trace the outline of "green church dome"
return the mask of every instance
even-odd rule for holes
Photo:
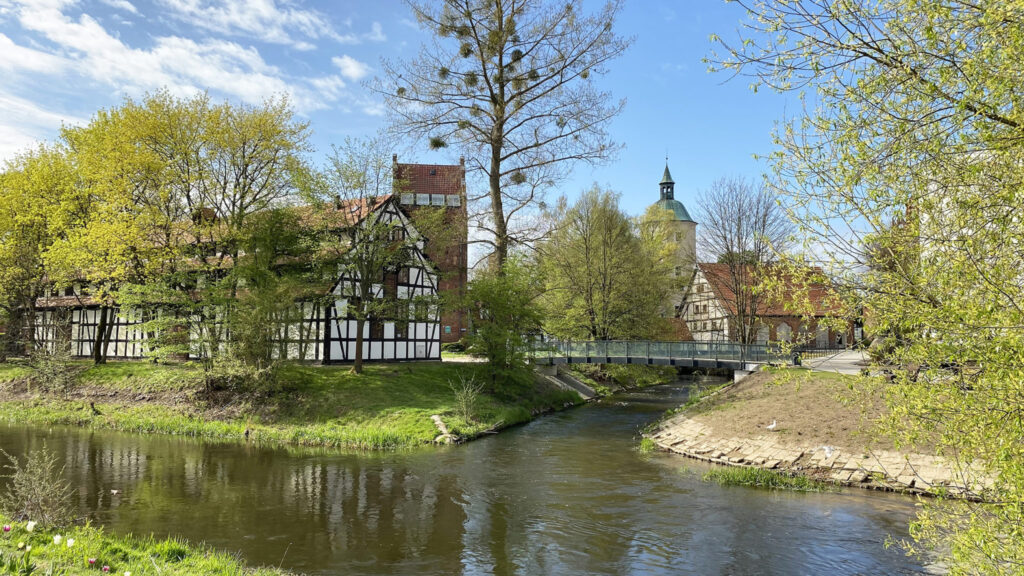
[[[654,204],[662,209],[673,211],[676,221],[683,221],[694,222],[684,205],[680,202],[674,199],[661,199]]]

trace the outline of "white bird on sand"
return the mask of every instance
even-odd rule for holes
[[[777,425],[777,421],[773,419],[772,423],[765,428],[770,431],[774,431]]]
[[[826,456],[826,458],[831,458],[832,455],[834,450],[833,447],[827,445],[822,447],[823,450]]]

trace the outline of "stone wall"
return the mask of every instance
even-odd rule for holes
[[[754,467],[802,475],[847,486],[927,494],[943,493],[969,499],[977,499],[980,492],[991,485],[991,480],[972,470],[961,470],[938,457],[925,454],[858,450],[835,446],[803,446],[786,443],[778,436],[768,433],[753,438],[719,437],[711,427],[678,414],[661,424],[653,433],[646,435],[662,449],[692,458],[724,465]]]

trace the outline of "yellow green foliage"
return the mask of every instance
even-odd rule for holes
[[[787,90],[812,86],[817,92],[808,114],[780,127],[774,159],[779,194],[807,239],[807,256],[827,263],[830,276],[843,289],[851,310],[860,310],[878,344],[874,349],[879,367],[893,374],[889,380],[863,381],[866,392],[884,394],[891,410],[882,426],[906,444],[924,440],[936,441],[941,455],[960,465],[986,504],[952,506],[942,501],[928,502],[913,529],[914,550],[931,549],[944,556],[952,574],[1021,574],[1024,563],[1024,254],[1024,220],[1019,216],[1024,196],[1024,1],[969,3],[941,0],[894,0],[834,2],[799,0],[792,2],[751,2],[748,41],[727,48],[714,66],[755,76],[755,83]]]

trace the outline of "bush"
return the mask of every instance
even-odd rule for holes
[[[441,345],[441,350],[444,352],[457,353],[461,353],[466,352],[467,348],[466,342],[460,339],[460,340],[455,342],[445,343]]]
[[[49,347],[45,346],[36,348],[30,353],[29,364],[33,371],[31,378],[32,382],[47,391],[60,393],[66,400],[74,386],[76,371],[73,360],[70,342],[59,338]]]
[[[47,450],[44,445],[42,449],[30,451],[25,458],[23,463],[0,448],[0,453],[9,461],[3,468],[10,473],[2,476],[10,481],[6,491],[0,495],[0,509],[4,514],[17,520],[26,520],[35,521],[45,526],[61,527],[71,523],[74,518],[73,509],[70,502],[71,494],[70,484],[63,479],[63,468],[57,469],[56,456]]]
[[[477,383],[475,376],[470,376],[467,380],[461,372],[458,376],[458,382],[449,381],[449,387],[453,390],[455,397],[455,408],[456,414],[466,422],[473,423],[479,396],[483,389],[483,383]]]
[[[216,358],[203,361],[205,386],[207,391],[229,390],[239,392],[273,392],[277,385],[276,366],[260,367],[249,364],[229,354],[219,354]]]

